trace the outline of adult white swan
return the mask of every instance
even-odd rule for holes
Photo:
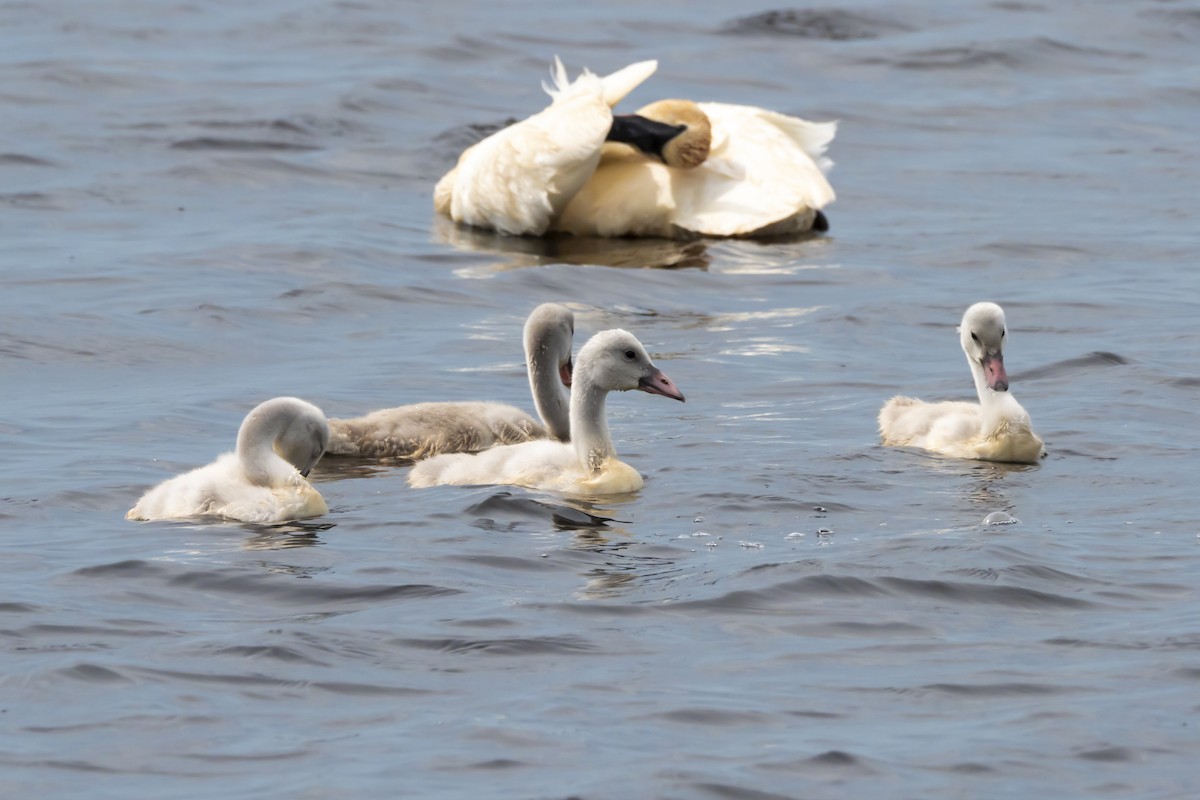
[[[464,151],[453,169],[441,178],[434,189],[434,209],[460,223],[516,235],[541,235],[547,231],[575,193],[588,181],[600,160],[605,141],[621,141],[680,165],[691,165],[705,156],[670,142],[687,131],[685,127],[634,117],[615,117],[610,108],[655,71],[657,61],[638,62],[602,78],[586,70],[574,81],[569,81],[561,61],[556,59],[553,88],[543,85],[553,101],[549,107],[527,119],[500,130]]]
[[[968,308],[959,327],[961,344],[974,377],[979,403],[961,402],[929,403],[909,397],[897,396],[886,402],[877,418],[884,445],[918,447],[948,456],[998,462],[1035,463],[1045,454],[1042,440],[1033,432],[1029,415],[1010,393],[1003,357],[1006,334],[1005,314],[999,305],[982,301]]]
[[[134,520],[181,519],[202,516],[211,516],[252,523],[272,523],[323,515],[329,511],[324,499],[305,479],[320,458],[329,439],[329,430],[325,416],[316,406],[295,397],[278,397],[259,404],[248,414],[239,429],[235,451],[221,455],[215,462],[167,480],[146,492],[125,517]]]
[[[531,393],[544,427],[524,411],[510,405],[487,402],[426,402],[379,410],[358,418],[329,420],[331,435],[328,452],[335,455],[416,459],[443,453],[476,452],[500,444],[508,444],[547,437],[565,440],[570,438],[569,397],[560,386],[571,386],[574,315],[570,309],[560,304],[548,303],[538,306],[528,317],[524,329],[524,346]]]
[[[600,163],[585,186],[574,194],[553,225],[554,230],[580,235],[608,237],[639,236],[671,238],[720,237],[767,237],[828,230],[828,221],[820,210],[835,199],[835,192],[824,175],[833,163],[823,155],[836,132],[836,122],[817,123],[751,106],[664,99],[639,109],[636,115],[669,124],[686,126],[689,132],[710,138],[706,158],[690,169],[669,163],[626,145],[606,144]]]
[[[643,487],[643,479],[635,469],[617,458],[607,423],[605,404],[609,392],[635,389],[683,401],[683,394],[652,362],[640,342],[631,334],[622,330],[608,330],[595,335],[579,350],[571,393],[571,442],[536,441],[496,448],[474,455],[443,455],[416,464],[409,473],[409,484],[418,488],[446,484],[468,485],[505,484],[584,495],[601,495],[635,491]]]

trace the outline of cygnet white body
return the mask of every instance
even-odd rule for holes
[[[960,328],[960,341],[973,375],[979,402],[948,402],[930,403],[909,397],[897,396],[887,401],[877,417],[884,445],[918,447],[946,456],[998,462],[1035,463],[1046,453],[1042,439],[1033,431],[1029,415],[1011,394],[1003,358],[1007,331],[1003,309],[994,303],[983,302],[972,305],[965,313]]]
[[[683,395],[653,363],[634,335],[622,330],[609,330],[594,335],[579,352],[571,394],[571,443],[541,441],[500,447],[475,455],[445,455],[417,463],[409,473],[409,484],[418,488],[445,484],[466,485],[497,484],[514,485],[584,496],[616,494],[641,490],[644,479],[634,468],[618,460],[607,423],[606,399],[609,392],[635,389],[684,401]]]
[[[329,439],[329,429],[324,415],[316,406],[294,397],[279,397],[264,402],[250,412],[239,429],[236,450],[222,455],[215,462],[167,480],[146,492],[125,517],[134,520],[181,519],[210,516],[251,523],[274,523],[319,516],[329,512],[324,500],[305,478],[321,456]]]

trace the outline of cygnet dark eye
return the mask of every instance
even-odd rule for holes
[[[971,335],[972,340],[976,342],[979,345],[980,341],[976,333],[972,332]]]
[[[632,350],[628,350],[624,352],[625,359],[633,361],[636,357],[636,353]]]
[[[1006,330],[1002,330],[1001,335],[1002,340],[1006,334]]]

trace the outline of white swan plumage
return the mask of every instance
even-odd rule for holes
[[[321,456],[329,440],[329,428],[324,414],[315,405],[294,397],[277,397],[259,404],[245,418],[239,429],[235,451],[221,455],[212,463],[167,480],[146,492],[125,517],[132,520],[181,519],[208,516],[253,523],[273,523],[319,516],[329,512],[325,500],[305,479]]]
[[[711,139],[705,161],[689,169],[650,158],[627,145],[609,144],[588,183],[572,197],[552,228],[556,231],[598,237],[639,236],[670,238],[783,236],[828,228],[821,210],[836,198],[825,174],[833,164],[824,154],[836,133],[837,122],[818,123],[751,106],[667,99],[638,109],[637,115],[668,123],[694,124],[697,114],[706,120]]]
[[[562,440],[570,438],[569,399],[562,387],[571,385],[574,314],[568,307],[554,303],[546,303],[535,308],[526,321],[523,337],[529,384],[536,408],[542,420],[541,425],[526,412],[511,405],[489,402],[426,402],[378,410],[358,418],[329,420],[331,434],[328,452],[332,455],[418,459],[442,453],[477,452],[497,445],[517,443],[549,436]]]
[[[947,402],[931,403],[899,395],[887,401],[877,417],[884,445],[918,447],[946,456],[998,462],[1035,463],[1046,453],[1042,439],[1033,431],[1029,415],[1011,394],[1003,358],[1007,330],[1003,309],[994,303],[982,302],[967,308],[959,328],[961,344],[973,374],[979,402]]]
[[[607,424],[606,397],[610,391],[639,390],[684,401],[683,395],[665,374],[654,365],[641,343],[630,333],[617,329],[597,333],[579,350],[571,393],[571,442],[538,441],[500,447],[472,455],[442,455],[416,464],[409,473],[409,485],[418,488],[449,484],[458,485],[504,484],[588,496],[634,492],[643,487],[643,478],[634,468],[618,459]]]
[[[546,232],[571,198],[588,180],[600,161],[601,149],[614,123],[611,107],[656,70],[657,61],[638,62],[602,78],[586,70],[574,81],[569,81],[561,61],[556,58],[553,87],[542,85],[553,100],[550,106],[529,118],[502,129],[462,152],[456,166],[440,179],[434,190],[434,209],[457,222],[514,235],[540,235]]]

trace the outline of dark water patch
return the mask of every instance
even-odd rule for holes
[[[135,559],[130,559],[112,563],[76,569],[73,574],[84,577],[118,577],[122,578],[139,577],[145,577],[164,574],[169,571],[163,565]]]
[[[734,785],[710,782],[692,784],[692,788],[703,795],[715,797],[724,800],[796,800],[796,796],[784,795]]]
[[[783,772],[801,775],[808,774],[815,774],[827,777],[871,776],[877,774],[877,770],[873,768],[862,758],[842,750],[831,750],[806,758],[802,758],[785,761],[778,761],[756,764],[756,768],[771,772]]]
[[[42,611],[41,607],[30,604],[18,602],[0,602],[0,613],[28,613]]]
[[[548,560],[539,558],[523,558],[511,556],[488,554],[450,554],[443,557],[444,561],[467,563],[497,569],[511,571],[543,571],[556,569]]]
[[[260,674],[205,673],[153,668],[137,668],[138,672],[148,676],[204,685],[215,684],[239,687],[280,687],[306,690],[316,689],[338,695],[353,696],[385,696],[404,697],[428,694],[425,690],[402,687],[339,681],[305,681]]]
[[[782,712],[789,716],[811,719],[840,719],[845,716],[841,714],[829,712],[806,710],[791,710]]]
[[[311,687],[334,694],[349,696],[382,696],[405,697],[429,694],[428,690],[373,684],[356,683],[341,681],[314,681],[307,684]]]
[[[441,131],[433,137],[433,142],[438,146],[438,150],[444,154],[449,164],[454,164],[463,151],[493,134],[518,122],[518,118],[510,117],[502,121],[485,123],[472,123],[455,127]]]
[[[1003,568],[999,571],[1004,574],[1022,577],[1029,577],[1054,583],[1104,585],[1105,582],[1081,575],[1077,575],[1048,566],[1035,564],[1019,564]]]
[[[1034,609],[1070,608],[1075,609],[1093,608],[1097,605],[1090,601],[1026,588],[928,580],[921,580],[892,577],[877,578],[882,585],[904,594],[941,600],[968,603],[999,604],[1017,608]]]
[[[1074,373],[1089,372],[1097,368],[1126,365],[1131,363],[1129,359],[1117,353],[1106,351],[1095,351],[1086,355],[1072,358],[1026,370],[1018,374],[1014,374],[1014,380],[1027,380],[1051,377],[1057,378]]]
[[[182,758],[198,761],[225,764],[243,762],[247,763],[268,762],[305,758],[315,755],[314,750],[304,749],[299,749],[288,751],[258,753],[231,753],[227,752],[215,753],[180,753]]]
[[[990,766],[974,762],[963,762],[961,763],[953,764],[940,768],[944,771],[957,774],[974,775],[980,775],[994,773],[998,770]]]
[[[0,166],[25,166],[52,167],[57,166],[54,162],[36,157],[18,153],[0,153]]]
[[[1136,751],[1123,747],[1115,746],[1084,751],[1075,754],[1076,758],[1109,763],[1117,763],[1128,762],[1136,760]]]
[[[773,611],[799,597],[846,598],[872,598],[890,596],[890,592],[865,579],[851,576],[815,575],[788,582],[776,584],[762,590],[735,590],[713,598],[675,603],[670,608],[692,610],[716,610],[746,612]]]
[[[1015,68],[1020,64],[1020,60],[1012,54],[999,50],[986,48],[976,45],[928,49],[914,52],[905,57],[890,61],[891,65],[904,69],[917,70],[962,70],[994,66]],[[871,59],[867,63],[890,63],[877,59]]]
[[[251,659],[256,659],[260,658],[288,663],[302,663],[319,666],[328,666],[328,664],[312,658],[292,648],[276,645],[243,645],[241,646],[231,646],[214,649],[208,652],[218,656],[232,656]]]
[[[163,716],[135,715],[124,716],[114,720],[46,726],[27,726],[21,729],[27,732],[56,734],[101,731],[119,727],[140,729],[157,728],[172,728],[180,726],[210,725],[221,721],[220,717],[209,715],[167,715]]]
[[[505,257],[506,262],[483,265],[464,270],[464,274],[480,277],[510,270],[561,264],[636,269],[707,269],[712,262],[706,242],[653,239],[611,239],[557,235],[538,237],[505,236],[494,232],[457,224],[439,214],[433,221],[434,240],[460,250]]]
[[[1024,2],[1020,0],[999,0],[996,2],[991,2],[990,7],[1001,11],[1024,12],[1043,12],[1047,11],[1047,6],[1038,3]]]
[[[215,130],[262,130],[286,135],[309,136],[318,135],[341,136],[360,133],[365,130],[365,126],[352,120],[341,118],[326,118],[313,115],[302,115],[297,117],[284,119],[216,120],[198,120],[190,122],[193,126]]]
[[[488,617],[484,618],[447,620],[447,624],[458,627],[481,628],[487,629],[513,627],[519,623],[511,619],[500,617]]]
[[[764,713],[758,712],[708,708],[692,708],[667,711],[651,715],[656,718],[687,725],[726,726],[751,725],[759,726],[771,723],[772,716]]]
[[[267,140],[238,139],[214,137],[198,137],[174,142],[169,146],[173,149],[188,150],[210,150],[230,152],[261,152],[265,151],[286,152],[308,152],[323,149],[318,146],[287,142]]]
[[[528,763],[517,760],[505,758],[498,758],[469,764],[464,768],[468,769],[493,771],[491,770],[504,770],[530,766]],[[456,767],[453,769],[458,769],[462,767]]]
[[[1200,387],[1200,377],[1186,377],[1182,378],[1172,379],[1166,381],[1170,384],[1184,388],[1191,388]]]
[[[1097,59],[1114,59],[1126,61],[1143,57],[1137,53],[1083,47],[1047,37],[1038,37],[1031,39],[1015,39],[1003,42],[975,43],[913,51],[894,58],[869,57],[862,62],[869,64],[887,64],[901,69],[916,70],[967,70],[1000,67],[1013,71],[1024,70],[1065,70],[1069,65],[1077,68],[1087,67],[1096,72]]]
[[[665,612],[671,612],[681,604],[675,603],[665,606],[641,604],[597,603],[590,602],[582,603],[567,603],[525,603],[524,607],[542,610],[553,611],[576,614],[589,617],[604,617],[615,616],[620,617],[643,616]]]
[[[61,211],[66,208],[58,204],[51,195],[41,192],[31,192],[0,193],[0,203],[18,209],[38,211]]]
[[[826,623],[806,623],[784,627],[783,630],[801,635],[844,636],[860,637],[876,641],[899,637],[906,638],[932,639],[936,634],[931,628],[904,622],[883,622],[835,621]]]
[[[110,637],[145,638],[175,635],[169,631],[163,630],[132,630],[122,627],[104,627],[88,625],[77,625],[46,623],[37,623],[16,632],[20,635],[33,637],[40,636],[53,636],[74,637],[87,636]]]
[[[1196,680],[1200,680],[1200,667],[1184,667],[1173,670],[1171,674],[1184,678]]]
[[[310,483],[330,483],[345,480],[364,479],[396,474],[395,466],[406,465],[411,462],[401,459],[393,459],[357,458],[353,456],[337,456],[333,454],[326,454],[310,474]]]
[[[94,664],[80,663],[68,668],[58,670],[59,674],[67,678],[88,683],[110,684],[119,683],[131,683],[133,680],[109,668]]]
[[[209,673],[146,667],[131,668],[143,676],[167,679],[173,682],[193,683],[203,685],[215,684],[240,687],[295,687],[308,686],[306,682],[260,674]]]
[[[854,510],[851,506],[830,500],[812,501],[784,495],[765,494],[761,495],[749,495],[723,492],[699,494],[696,498],[696,506],[702,508],[711,508],[735,512],[758,512],[769,511],[802,512],[805,516],[824,517],[833,512],[846,512]]]
[[[960,569],[947,570],[947,574],[958,575],[984,581],[994,582],[998,579],[1000,574],[996,569],[990,568],[964,568]]]
[[[756,36],[764,35],[833,41],[847,41],[873,39],[891,33],[909,31],[909,27],[893,20],[837,9],[785,9],[768,11],[734,19],[724,24],[717,32],[727,35]]]
[[[473,526],[486,530],[514,530],[517,525],[523,522],[544,523],[549,519],[557,530],[574,530],[603,528],[616,520],[569,506],[526,497],[506,491],[500,491],[466,507],[463,513],[476,517]]]
[[[1144,10],[1139,13],[1139,17],[1156,22],[1164,23],[1164,29],[1169,31],[1172,37],[1183,39],[1190,41],[1200,39],[1200,8],[1157,8]]]
[[[994,241],[978,246],[976,249],[1008,258],[1075,263],[1092,262],[1100,255],[1096,251],[1078,246],[1058,243],[1023,241]],[[1080,307],[1093,308],[1093,304],[1068,303],[1072,307]]]
[[[167,585],[207,592],[215,592],[262,597],[297,605],[323,607],[370,604],[402,599],[428,598],[459,594],[459,590],[428,584],[415,584],[338,586],[308,581],[299,582],[287,581],[263,575],[239,573],[232,575],[218,573],[193,571],[174,577],[167,581]]]
[[[491,639],[439,638],[406,638],[394,640],[399,645],[451,654],[468,654],[479,653],[504,656],[531,656],[551,654],[578,655],[598,651],[598,647],[581,636],[571,635],[556,636],[515,637]]]

